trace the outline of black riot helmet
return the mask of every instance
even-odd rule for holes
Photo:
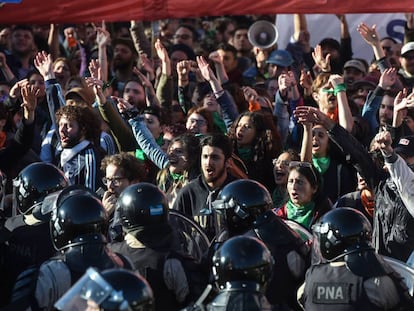
[[[372,249],[370,245],[372,233],[372,228],[368,219],[360,211],[350,208],[336,208],[323,215],[319,220],[312,228],[312,230],[316,239],[315,242],[323,258],[329,261],[335,260],[353,252],[365,249]]]
[[[152,289],[145,279],[137,273],[127,270],[118,268],[110,269],[99,272],[93,268],[88,268],[83,276],[56,302],[55,307],[59,310],[68,310],[71,305],[82,306],[87,301],[88,306],[92,305],[99,308],[99,310],[110,311],[154,311],[154,299]]]
[[[108,220],[106,211],[101,202],[95,193],[84,187],[79,185],[74,185],[63,190],[58,196],[56,200],[55,207],[52,212],[52,216],[50,222],[50,227],[53,245],[57,250],[61,250],[73,246],[91,243],[106,243],[105,237],[108,227]]]
[[[122,191],[117,203],[117,212],[121,220],[124,230],[129,231],[140,227],[162,225],[168,224],[169,218],[169,210],[167,198],[160,188],[150,183],[143,182],[131,185]]]
[[[251,228],[253,223],[257,217],[273,207],[273,204],[271,196],[269,192],[263,185],[256,181],[247,179],[243,179],[234,181],[226,185],[219,194],[218,199],[213,202],[213,206],[217,213],[224,216],[225,224],[231,236],[234,235],[243,233]]]
[[[27,214],[31,212],[36,205],[40,204],[45,197],[49,194],[60,190],[68,186],[68,181],[62,171],[52,164],[41,162],[37,162],[29,165],[23,169],[13,181],[13,203],[18,211],[23,214]]]
[[[259,290],[265,290],[266,286],[272,275],[274,260],[269,250],[263,242],[256,238],[247,236],[236,236],[224,242],[223,244],[215,253],[212,260],[212,267],[213,275],[217,285],[220,289],[240,287],[248,288],[252,285]]]

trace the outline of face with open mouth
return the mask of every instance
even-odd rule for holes
[[[203,106],[207,108],[209,111],[213,112],[218,110],[218,104],[216,99],[213,93],[210,93],[206,95],[203,100]]]
[[[181,142],[179,141],[175,141],[169,146],[168,151],[169,165],[169,170],[171,174],[183,174],[184,170],[187,169],[188,163],[187,153],[184,149]]]
[[[201,163],[202,173],[205,180],[210,186],[214,185],[222,180],[224,181],[226,174],[226,162],[225,157],[223,152],[220,148],[209,146],[203,146],[201,154]]]
[[[326,111],[333,112],[336,108],[338,103],[337,102],[337,98],[334,94],[334,88],[331,84],[330,82],[321,87],[318,94],[318,104],[322,111]]]
[[[287,183],[288,176],[289,164],[291,160],[291,156],[288,152],[284,152],[275,160],[274,161],[274,168],[273,172],[276,185],[285,187]]]
[[[187,119],[186,124],[186,128],[187,128],[189,132],[196,134],[206,134],[208,130],[208,126],[207,121],[202,115],[195,112],[194,111]]]
[[[287,187],[290,199],[296,206],[302,206],[312,201],[313,196],[317,189],[316,187],[312,186],[308,179],[305,176],[293,168],[289,173]]]
[[[79,126],[79,123],[75,120],[71,120],[65,115],[64,115],[60,118],[59,123],[59,134],[61,142],[62,147],[65,148],[71,148],[78,144],[81,140],[82,136],[82,132]]]
[[[250,116],[244,116],[242,117],[241,117],[237,125],[236,130],[236,135],[237,143],[238,147],[242,148],[250,146],[253,142],[255,138],[256,134],[256,129],[255,129],[252,121],[251,120]]]
[[[327,131],[324,127],[320,125],[317,125],[313,127],[312,132],[312,154],[319,157],[324,157],[327,155],[328,151],[329,138],[327,132]]]

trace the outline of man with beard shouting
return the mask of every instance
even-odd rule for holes
[[[60,155],[59,166],[64,172],[69,181],[69,185],[78,184],[83,185],[93,191],[95,191],[102,186],[101,174],[99,168],[101,160],[102,154],[95,142],[99,141],[100,133],[100,122],[90,107],[68,105],[60,108],[56,113],[56,117],[61,145],[63,149]]]
[[[230,174],[227,170],[232,153],[232,145],[228,137],[223,134],[211,134],[204,137],[200,142],[201,150],[201,175],[182,188],[178,194],[173,206],[173,209],[183,212],[186,216],[193,217],[196,222],[204,229],[209,239],[213,239],[216,234],[216,220],[212,203],[217,197],[222,188],[236,178]]]

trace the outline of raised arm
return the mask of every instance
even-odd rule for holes
[[[338,114],[339,124],[349,132],[350,132],[351,134],[354,122],[353,118],[348,102],[344,81],[342,76],[338,75],[330,75],[329,81],[332,85],[336,93],[337,100],[338,104]]]
[[[350,162],[365,180],[372,190],[379,181],[379,174],[372,159],[362,144],[352,135],[341,126],[331,119],[317,108],[313,107],[301,106],[296,109],[294,113],[299,122],[310,122],[314,124],[320,124],[328,130],[328,134],[332,142],[336,144],[341,151],[346,155]]]
[[[138,68],[134,67],[133,69],[133,73],[137,75],[141,82],[144,88],[146,96],[146,105],[149,106],[156,106],[161,107],[161,105],[154,88],[149,78],[141,72]]]
[[[381,151],[384,157],[385,164],[390,174],[391,179],[397,187],[397,190],[405,206],[413,218],[414,216],[414,187],[411,186],[414,184],[414,172],[400,156],[396,154],[391,145],[392,143],[391,135],[388,131],[384,131],[377,134],[374,139],[379,145]]]
[[[55,74],[52,67],[53,65],[52,56],[44,51],[37,53],[34,60],[34,64],[37,69],[43,77],[46,85],[46,93],[49,111],[50,117],[52,121],[52,125],[56,126],[55,112],[61,107],[65,105],[65,100],[63,96],[63,92],[61,87],[56,80]]]
[[[169,107],[171,104],[173,96],[173,86],[172,73],[171,62],[167,50],[158,38],[154,45],[157,55],[161,62],[161,75],[158,82],[156,89],[156,95],[159,100],[162,107]]]
[[[378,34],[376,30],[376,24],[371,27],[370,27],[366,24],[362,22],[358,25],[357,30],[360,34],[361,36],[364,40],[366,42],[372,47],[375,57],[376,60],[380,60],[386,56],[380,44],[380,39]]]
[[[221,55],[216,51],[214,51],[209,54],[209,59],[213,61],[214,65],[217,75],[217,77],[221,85],[229,81],[228,76],[224,66],[223,59]]]
[[[148,128],[142,116],[139,115],[134,118],[129,119],[129,123],[131,126],[137,143],[142,150],[146,155],[157,167],[161,169],[165,168],[169,165],[169,161],[168,156],[161,148],[157,143]]]
[[[98,59],[100,67],[100,76],[99,78],[103,81],[108,81],[108,67],[107,52],[107,48],[108,42],[109,44],[111,40],[110,33],[106,30],[106,26],[104,20],[102,23],[102,27],[97,27],[96,30],[97,31],[96,40],[98,47]]]
[[[10,145],[0,150],[0,168],[1,170],[9,168],[13,164],[19,161],[24,154],[30,149],[34,138],[35,114],[37,103],[36,95],[40,91],[35,89],[35,87],[27,84],[21,88],[21,94],[23,102],[21,106],[23,107],[23,121],[11,141]]]

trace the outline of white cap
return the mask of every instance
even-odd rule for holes
[[[414,41],[410,42],[409,42],[404,45],[401,50],[401,56],[402,56],[407,53],[411,51],[414,51]]]

